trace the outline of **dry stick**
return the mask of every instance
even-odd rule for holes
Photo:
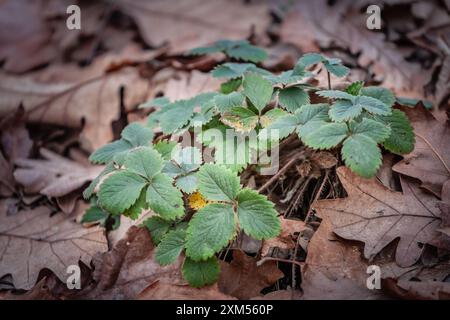
[[[298,156],[294,156],[289,162],[285,164],[283,168],[280,170],[273,176],[262,186],[258,189],[259,194],[260,193],[266,189],[274,182],[285,172],[298,160],[302,157]]]
[[[327,75],[328,85],[328,89],[331,90],[331,82],[330,73],[331,72],[327,71]]]
[[[312,205],[316,202],[322,191],[326,181],[327,181],[329,172],[329,171],[327,168],[326,173],[324,179],[323,179],[318,191],[315,196],[312,202],[311,203],[310,207],[304,221],[307,223],[311,213],[312,209]]]
[[[295,260],[291,260],[279,258],[269,257],[265,257],[260,260],[256,262],[257,266],[261,266],[263,264],[268,261],[275,261],[289,263],[298,265],[300,268],[303,264],[300,262]]]
[[[437,151],[431,144],[427,139],[419,134],[415,133],[415,135],[422,139],[430,148],[432,150],[442,163],[446,169],[449,174],[450,174],[450,170],[448,166],[446,164],[444,160]]]

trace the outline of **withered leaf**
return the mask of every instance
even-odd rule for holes
[[[366,180],[354,174],[346,167],[339,167],[337,171],[338,176],[348,194],[348,198],[318,201],[315,207],[322,216],[328,216],[333,226],[333,231],[338,235],[346,239],[355,240],[364,242],[364,256],[369,260],[395,239],[399,239],[395,260],[400,266],[405,267],[413,265],[421,256],[423,249],[423,245],[436,237],[436,230],[440,223],[440,212],[436,206],[437,200],[434,196],[424,192],[412,179],[404,177],[401,181],[403,193],[391,191],[374,179]]]
[[[291,249],[295,248],[294,234],[297,233],[302,232],[306,227],[304,222],[300,220],[297,220],[281,218],[281,233],[277,237],[266,240],[263,241],[263,245],[261,251],[261,256],[266,256],[269,252],[270,248],[276,247],[284,249]]]
[[[69,265],[77,265],[79,260],[88,265],[95,253],[107,250],[107,244],[103,229],[97,227],[85,228],[75,222],[74,217],[58,213],[51,215],[51,209],[41,206],[34,209],[21,211],[16,214],[8,216],[6,211],[0,212],[0,276],[11,274],[13,278],[15,288],[28,289],[32,288],[36,282],[39,272],[44,268],[50,269],[64,282],[68,275],[66,271]]]

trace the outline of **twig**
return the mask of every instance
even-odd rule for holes
[[[275,261],[289,263],[295,264],[299,266],[300,267],[302,267],[303,263],[300,262],[295,260],[291,260],[279,258],[269,257],[265,257],[260,260],[256,262],[257,266],[261,266],[263,264],[268,261]]]
[[[262,186],[258,189],[259,194],[260,193],[266,189],[275,181],[285,172],[297,161],[304,155],[302,154],[294,157],[290,160],[273,176]]]
[[[331,72],[327,71],[327,75],[328,85],[328,89],[331,90],[331,82],[330,73]]]
[[[304,221],[307,223],[309,219],[312,209],[313,204],[316,202],[322,191],[326,181],[327,181],[329,172],[329,171],[327,168],[325,176],[319,188],[319,189],[310,205],[309,209]]]

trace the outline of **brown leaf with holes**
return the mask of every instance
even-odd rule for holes
[[[366,283],[367,276],[366,271],[368,266],[367,262],[362,259],[359,246],[353,243],[346,243],[336,238],[332,232],[333,227],[328,216],[321,216],[323,219],[318,229],[313,236],[308,246],[308,253],[305,265],[302,269],[302,281],[301,286],[303,290],[303,294],[302,299],[308,300],[317,299],[379,299],[383,297],[375,290],[367,290]]]
[[[263,245],[261,251],[261,256],[267,256],[271,248],[277,247],[283,249],[291,249],[295,248],[296,243],[294,240],[294,234],[299,233],[305,230],[306,226],[304,222],[300,220],[297,220],[281,218],[280,220],[281,224],[281,233],[277,237],[266,240],[264,240]]]
[[[233,259],[231,263],[221,262],[221,272],[219,280],[219,288],[221,292],[239,299],[249,299],[257,296],[261,296],[261,290],[274,284],[279,279],[283,277],[283,273],[279,270],[275,261],[267,261],[260,266],[257,265],[257,261],[255,258],[248,256],[243,252],[236,249],[233,253]]]
[[[41,206],[33,209],[21,211],[13,215],[7,215],[6,209],[0,212],[0,277],[8,274],[12,275],[15,288],[28,289],[32,288],[36,282],[39,272],[44,268],[50,269],[64,282],[68,275],[66,271],[69,265],[77,265],[79,260],[89,264],[94,254],[107,250],[107,244],[103,229],[98,227],[86,228],[75,222],[75,216],[58,213],[53,214],[49,208]]]
[[[333,231],[338,235],[346,239],[364,242],[364,256],[369,260],[375,257],[380,251],[394,240],[399,238],[395,259],[399,266],[405,267],[413,265],[421,256],[424,245],[436,237],[438,227],[441,221],[436,197],[424,192],[412,179],[405,177],[401,179],[402,193],[389,190],[375,179],[365,179],[358,176],[345,167],[339,167],[336,172],[348,195],[348,198],[318,201],[315,206],[321,216],[328,216],[333,226]]]
[[[393,170],[399,173],[418,179],[422,182],[422,187],[430,191],[440,198],[441,196],[442,187],[445,181],[450,180],[450,126],[448,122],[443,123],[435,119],[433,115],[420,104],[414,108],[404,107],[401,110],[405,112],[413,125],[416,136],[416,142],[414,150],[409,154],[404,156],[403,160],[393,166]]]
[[[14,176],[17,182],[25,187],[25,192],[30,194],[37,193],[56,198],[62,197],[80,188],[88,182],[94,179],[103,170],[103,166],[92,166],[94,165],[85,166],[45,149],[40,150],[41,156],[45,159],[19,159],[15,161],[18,167],[14,172]]]
[[[198,0],[185,0],[180,4],[176,5],[164,0],[151,1],[141,0],[121,0],[117,2],[121,9],[134,19],[145,42],[152,47],[169,44],[172,52],[178,53],[222,39],[241,39],[249,37],[254,32],[260,36],[264,33],[270,22],[268,6],[262,2],[258,3],[244,3],[238,0],[213,0],[205,2]],[[230,24],[230,17],[234,18]]]

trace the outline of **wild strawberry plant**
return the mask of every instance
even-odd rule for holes
[[[293,69],[276,75],[246,61],[261,62],[267,53],[245,41],[233,41],[225,40],[206,47],[194,49],[190,54],[206,54],[219,51],[236,60],[223,63],[212,70],[212,77],[224,79],[219,92],[204,92],[190,99],[173,101],[163,97],[145,103],[142,107],[156,107],[157,111],[150,114],[147,125],[132,123],[123,130],[121,138],[98,149],[89,157],[92,162],[106,165],[103,171],[84,192],[85,199],[91,199],[93,204],[84,217],[84,222],[99,221],[104,224],[110,219],[117,221],[121,214],[136,219],[147,208],[155,214],[144,222],[157,246],[155,259],[162,265],[174,263],[184,251],[183,276],[193,286],[198,287],[215,282],[219,275],[219,266],[216,254],[229,245],[241,230],[255,239],[267,239],[277,236],[280,231],[280,224],[273,203],[256,191],[241,187],[239,173],[251,163],[251,154],[269,149],[291,134],[296,134],[306,146],[315,149],[340,149],[344,163],[354,172],[364,177],[373,177],[381,163],[381,147],[397,154],[409,153],[414,147],[414,134],[405,113],[392,108],[397,98],[388,90],[380,87],[365,87],[363,82],[352,83],[344,91],[327,89],[313,87],[306,81],[314,76],[308,69],[311,65],[322,63],[328,73],[341,77],[350,71],[338,60],[314,53],[303,55]],[[199,147],[182,145],[168,139],[178,134],[195,132],[200,133],[196,138]],[[224,132],[231,129],[235,135],[233,144],[220,143],[208,134],[213,130]],[[201,155],[206,147],[214,150],[215,159],[206,163]],[[257,137],[256,142],[245,139],[247,132],[254,132]],[[163,134],[155,143],[153,131],[158,127]],[[310,104],[311,95],[322,98],[323,103]],[[275,140],[267,133],[273,130],[278,133]],[[245,156],[235,157],[243,149]],[[255,171],[261,167],[253,163]]]

